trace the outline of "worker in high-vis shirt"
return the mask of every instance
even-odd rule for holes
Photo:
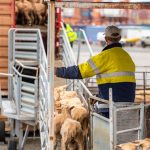
[[[55,73],[57,77],[65,78],[70,79],[82,79],[91,77],[96,75],[96,78],[99,90],[98,96],[103,99],[109,100],[109,88],[112,88],[112,93],[113,93],[112,97],[114,102],[134,102],[135,96],[135,89],[136,85],[135,74],[135,65],[132,59],[128,53],[123,49],[121,44],[119,42],[121,38],[121,31],[118,27],[114,26],[108,26],[105,30],[105,40],[107,45],[101,52],[94,56],[93,56],[88,60],[84,63],[74,66],[67,67],[55,68]]]
[[[67,36],[69,40],[71,47],[73,47],[73,43],[77,38],[77,33],[74,31],[73,30],[71,26],[67,23],[64,23],[65,31],[66,29]]]

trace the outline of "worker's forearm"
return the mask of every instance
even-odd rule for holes
[[[57,77],[59,77],[69,79],[82,79],[82,77],[79,69],[78,66],[73,66],[69,67],[66,67],[68,68],[64,67],[56,68],[56,72],[55,73]]]

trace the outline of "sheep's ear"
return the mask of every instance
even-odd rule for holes
[[[145,138],[144,141],[146,141],[150,142],[150,138]]]
[[[68,109],[70,109],[70,111],[76,106],[72,106]]]
[[[140,144],[140,140],[135,141],[131,142],[134,143],[135,145],[139,144],[138,145]]]
[[[122,150],[121,145],[117,145],[116,148],[116,150]]]

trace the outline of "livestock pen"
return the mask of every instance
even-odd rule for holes
[[[150,127],[146,124],[149,122],[149,116],[146,116],[146,113],[149,112],[150,104],[149,105],[148,100],[147,98],[144,105],[144,99],[139,102],[139,100],[137,103],[137,97],[135,103],[114,103],[111,95],[113,91],[110,92],[110,97],[109,102],[106,100],[101,99],[97,97],[96,96],[98,92],[98,88],[96,84],[96,79],[94,78],[90,78],[83,81],[75,81],[67,80],[67,83],[72,85],[71,87],[70,85],[70,90],[76,90],[82,95],[84,100],[88,103],[90,112],[90,116],[91,116],[89,121],[90,127],[90,137],[89,135],[90,140],[86,139],[90,144],[88,145],[90,150],[91,149],[97,150],[101,147],[102,147],[107,150],[110,149],[116,149],[117,145],[121,143],[125,143],[130,141],[130,142],[138,139],[142,139],[144,137],[149,137],[148,132],[148,128]],[[69,45],[66,37],[65,30],[63,30],[61,36],[63,39],[63,52],[62,52],[64,64],[67,67],[71,65],[75,65],[76,64],[76,60],[73,52]],[[141,70],[141,67],[136,67],[138,68],[136,73],[137,79],[137,90],[148,91],[149,89],[149,74],[148,70]],[[101,108],[109,108],[110,119],[109,117],[109,119],[99,114],[95,108],[95,102],[97,102],[102,103]],[[88,46],[89,55],[93,55],[93,52],[89,44],[85,34],[84,35],[86,43]],[[144,73],[146,76],[143,77]],[[62,25],[62,30],[63,28],[63,23]]]
[[[12,94],[16,105],[18,105],[17,108],[18,112],[15,116],[5,114],[10,118],[18,122],[23,120],[18,113],[23,112],[29,111],[26,113],[22,113],[26,115],[38,113],[38,119],[40,131],[41,145],[41,149],[46,149],[50,150],[54,149],[54,126],[53,122],[54,114],[54,68],[55,38],[56,34],[55,29],[55,14],[56,8],[70,7],[89,8],[101,8],[103,9],[108,8],[139,9],[145,8],[148,9],[150,4],[142,3],[107,3],[99,2],[95,3],[91,2],[80,2],[66,1],[62,2],[58,1],[48,1],[48,34],[47,59],[44,52],[43,46],[39,46],[40,42],[38,42],[39,38],[39,30],[35,29],[31,29],[27,30],[23,29],[12,29],[11,32],[10,37],[15,39],[13,44],[15,48],[13,50],[15,58],[10,57],[11,63],[11,67],[13,67],[9,69],[15,73],[10,75],[16,78],[11,79],[12,85],[16,88],[14,93]],[[83,100],[88,102],[91,117],[90,118],[90,135],[87,140],[89,145],[88,145],[87,149],[98,149],[103,144],[96,139],[100,137],[94,132],[98,133],[101,128],[94,126],[96,122],[103,124],[107,132],[103,134],[105,134],[107,139],[103,139],[100,141],[104,141],[105,145],[109,145],[111,149],[115,149],[116,144],[118,144],[115,135],[120,133],[128,132],[133,130],[137,132],[137,138],[142,138],[143,134],[143,113],[144,108],[148,105],[142,104],[131,104],[130,106],[127,104],[113,104],[110,91],[110,101],[109,106],[111,106],[110,113],[110,119],[107,119],[95,113],[93,107],[89,102],[94,100],[109,103],[101,99],[94,97],[87,87],[86,82],[78,81],[71,83],[70,89],[76,90],[80,93]],[[34,65],[29,62],[19,62],[15,59],[20,58],[26,57],[26,59],[33,59],[37,58],[36,64],[39,64],[33,67],[39,67],[39,80],[38,80],[40,87],[38,90],[39,97],[37,106],[35,101],[34,106],[29,106],[23,102],[29,100],[27,99],[23,100],[19,98],[21,94],[26,96],[22,98],[33,97],[33,92],[36,88],[28,93],[24,93],[29,84],[23,82],[23,80],[17,80],[19,76],[19,78],[25,77],[25,75],[19,67],[28,67],[28,69]],[[134,121],[138,124],[137,127],[132,127],[132,129],[120,129],[119,131],[115,129],[116,125],[114,123],[116,118],[116,114],[114,114],[114,110],[118,112],[122,110],[131,110],[135,110],[135,119]],[[63,55],[63,59],[66,66],[76,64],[76,61],[71,50],[72,50],[67,39],[66,34],[63,29],[61,37],[63,40],[62,47],[64,51]],[[22,133],[20,132],[18,123],[16,123],[18,131],[16,130],[19,137],[19,148],[22,149],[23,148],[28,131],[28,125],[23,139]],[[25,89],[17,95],[13,94],[20,89],[20,86]],[[28,34],[32,30],[38,33],[36,34]],[[33,107],[36,109],[30,110],[25,107]],[[30,40],[34,43],[32,47],[31,45]],[[28,51],[29,47],[34,51]],[[21,48],[21,53],[17,50]],[[38,120],[32,118],[34,122]],[[28,36],[23,32],[27,32]],[[38,52],[42,49],[42,53]],[[24,121],[28,124],[28,120]],[[107,146],[105,149],[109,149]],[[66,81],[69,83],[71,81]],[[38,110],[36,110],[38,106]],[[139,122],[136,120],[140,120]]]

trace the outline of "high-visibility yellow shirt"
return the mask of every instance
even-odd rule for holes
[[[91,57],[88,61],[79,65],[79,69],[82,76],[82,78],[87,78],[96,75],[97,84],[115,83],[124,82],[135,82],[135,65],[133,61],[127,52],[120,47],[112,47],[112,48],[105,50],[95,56]]]
[[[73,31],[73,30],[69,24],[66,24],[66,31],[69,41],[72,42],[76,40],[77,38],[77,33]]]

